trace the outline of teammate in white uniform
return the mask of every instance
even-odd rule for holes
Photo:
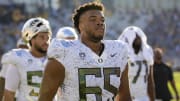
[[[74,28],[67,26],[65,27],[63,27],[59,28],[58,32],[56,34],[56,38],[60,39],[71,40],[78,40],[78,36]]]
[[[36,101],[38,96],[41,81],[42,77],[42,72],[43,72],[46,59],[46,52],[50,41],[51,35],[51,30],[48,21],[42,18],[37,17],[39,18],[32,18],[27,21],[24,25],[22,30],[22,34],[23,38],[29,42],[30,48],[29,50],[25,49],[17,49],[10,52],[9,57],[10,57],[8,61],[11,65],[12,66],[8,68],[6,76],[5,91],[4,97],[4,101],[14,101],[14,95],[16,90],[18,90],[18,94],[16,100],[17,101]]]
[[[62,90],[62,95],[59,101],[114,101],[114,98],[118,93],[120,97],[119,101],[131,101],[129,90],[128,79],[128,66],[127,68],[128,57],[127,48],[125,44],[119,41],[102,41],[104,35],[105,27],[103,11],[103,7],[101,4],[94,2],[88,3],[81,6],[77,9],[75,14],[73,18],[74,19],[75,27],[80,32],[81,40],[64,40],[54,39],[50,45],[48,49],[48,55],[49,59],[45,70],[43,79],[40,91],[40,96],[39,101],[51,101],[53,98],[59,86],[61,86]],[[111,81],[115,78],[120,80],[118,81]],[[116,85],[116,82],[120,83]]]
[[[9,51],[2,56],[1,63],[3,67],[2,68],[1,72],[0,73],[0,77],[4,77],[5,79],[5,73],[6,75],[7,68],[4,67],[8,67],[9,64],[7,64],[9,60],[9,58],[10,58],[8,54],[10,54],[11,51],[15,50],[17,49],[13,49],[10,51]],[[17,42],[17,48],[24,49],[28,49],[27,43],[24,42],[23,39],[20,38]]]
[[[74,28],[72,27],[67,26],[63,27],[59,28],[59,29],[56,34],[56,38],[58,39],[65,40],[78,40],[78,36]],[[61,88],[59,88],[57,92],[57,94],[55,98],[55,99],[59,99],[60,96],[61,98]]]
[[[9,52],[12,52],[10,51],[6,52],[8,53],[3,54],[2,59],[1,57],[1,61],[2,67],[0,73],[0,101],[1,101],[3,96],[4,90],[5,81],[5,77],[7,70],[10,65],[9,63],[8,65],[9,58],[9,54],[8,56]],[[17,48],[22,48],[27,49],[28,48],[27,43],[24,42],[22,38],[20,38],[17,42]]]
[[[133,101],[154,101],[154,84],[152,75],[153,55],[153,51],[151,47],[147,44],[147,38],[145,34],[140,28],[133,26],[129,26],[123,31],[119,38],[119,40],[126,42],[129,47],[130,64],[129,71],[129,76],[130,90]]]

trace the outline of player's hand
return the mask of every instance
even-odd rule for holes
[[[176,101],[180,101],[178,100],[180,99],[178,93],[176,96]]]

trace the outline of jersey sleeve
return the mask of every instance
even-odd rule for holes
[[[9,57],[10,52],[5,53],[2,57],[1,62],[1,64],[7,64],[9,60],[10,55]]]
[[[0,72],[0,77],[6,78],[4,77],[6,77],[7,69],[12,65],[10,64],[4,64],[3,63],[2,68]]]
[[[4,54],[1,61],[2,65],[2,69],[0,73],[0,76],[5,77],[7,73],[6,73],[9,66],[10,65],[16,65],[21,62],[21,60],[25,51],[26,50],[20,49],[14,49],[8,52],[9,53]]]
[[[154,63],[154,59],[153,48],[152,50],[151,46],[147,45],[145,46],[144,44],[143,49],[143,55],[145,59],[145,61],[146,59],[149,65],[153,65]]]
[[[150,46],[150,51],[149,49],[151,56],[150,65],[153,65],[154,63],[154,55],[153,50]]]
[[[6,57],[2,60],[2,64],[11,64],[16,65],[18,63],[19,59],[21,59],[22,56],[24,51],[22,50],[15,49],[11,50],[11,51],[7,53],[8,54],[4,56]]]
[[[9,59],[10,61],[9,57],[9,53],[10,52],[6,53],[3,55],[1,60],[2,68],[0,72],[0,77],[1,77],[5,78],[5,75],[7,71],[7,69],[9,65]]]
[[[129,56],[128,52],[129,54],[128,50],[129,51],[127,46],[125,45],[127,44],[123,44],[123,49],[122,56],[123,54],[122,59],[122,66],[124,69],[123,68],[123,72],[127,64],[128,66],[129,63]]]
[[[20,80],[20,76],[18,70],[18,68],[13,65],[12,64],[9,68],[8,66],[7,75],[6,73],[6,78],[5,89],[9,90],[10,91],[15,92],[18,88]]]

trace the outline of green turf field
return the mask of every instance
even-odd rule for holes
[[[174,77],[176,84],[176,86],[180,97],[180,72],[174,72]],[[175,95],[175,94],[171,87],[169,87],[171,92],[174,97]],[[172,101],[176,101],[174,98]]]

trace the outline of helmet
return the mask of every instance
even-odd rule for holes
[[[74,28],[70,27],[62,27],[61,29],[60,27],[56,35],[56,38],[61,39],[72,39],[77,40],[78,38],[78,36]]]
[[[38,17],[36,18],[32,18],[25,22],[25,23],[22,29],[22,35],[23,39],[26,39],[24,40],[29,41],[36,35],[40,32],[49,32],[50,36],[52,35],[51,29],[49,23],[46,19]]]

